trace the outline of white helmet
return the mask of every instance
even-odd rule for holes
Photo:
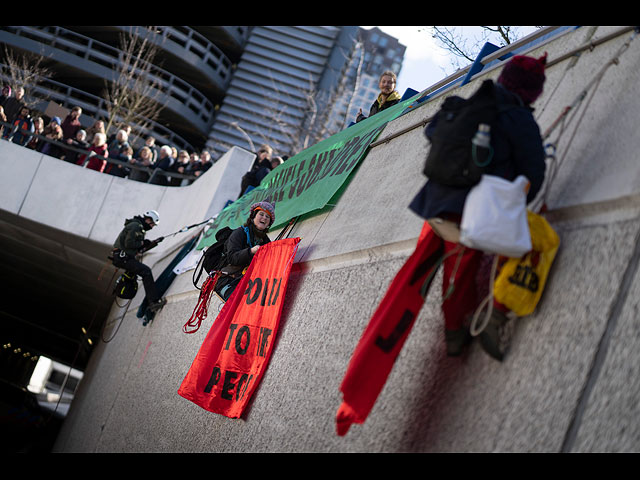
[[[157,211],[153,210],[148,210],[150,211],[145,212],[143,216],[151,219],[155,225],[158,225],[159,223],[159,215]]]

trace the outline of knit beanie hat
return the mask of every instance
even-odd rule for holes
[[[252,204],[250,208],[250,215],[253,219],[254,212],[258,210],[262,210],[270,216],[271,220],[271,225],[273,225],[275,218],[275,210],[273,205],[265,201]]]
[[[545,79],[544,71],[547,58],[547,52],[543,56],[537,59],[531,57],[518,55],[513,57],[504,67],[498,79],[498,83],[504,86],[506,89],[519,95],[525,104],[529,104],[535,101],[542,92]]]

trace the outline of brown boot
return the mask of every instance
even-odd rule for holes
[[[456,330],[451,330],[445,329],[445,338],[447,353],[448,356],[459,356],[470,342],[472,338],[467,327],[463,327]]]
[[[497,360],[502,361],[510,345],[510,328],[509,330],[510,319],[503,313],[494,309],[488,323],[484,329],[479,335],[481,345],[485,352]]]

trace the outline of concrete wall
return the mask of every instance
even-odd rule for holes
[[[445,354],[440,303],[441,273],[436,278],[426,303],[365,425],[354,425],[344,438],[335,434],[335,413],[342,400],[338,389],[354,348],[390,281],[414,248],[422,223],[406,206],[425,180],[420,174],[427,144],[419,127],[372,148],[337,205],[330,212],[299,224],[292,235],[302,237],[271,362],[243,420],[234,420],[205,411],[176,393],[220,306],[214,298],[207,320],[196,334],[186,335],[181,330],[196,304],[198,292],[192,288],[190,272],[178,277],[168,292],[169,302],[151,325],[142,328],[132,307],[126,313],[113,306],[113,330],[120,325],[114,340],[97,348],[59,437],[56,452],[538,452],[637,451],[640,445],[638,308],[640,281],[638,269],[640,218],[640,139],[635,133],[640,105],[640,50],[637,38],[577,109],[557,147],[561,165],[548,193],[549,219],[563,241],[542,300],[535,314],[517,320],[511,352],[503,364],[489,358],[475,342],[465,356],[450,359]],[[543,132],[631,36],[626,34],[582,53],[575,63],[567,59],[548,68],[545,92],[534,106]],[[585,26],[529,53],[538,57],[546,50],[551,60],[588,41],[615,31],[612,27],[600,27],[595,33]],[[388,125],[380,139],[433,116],[442,100],[441,95]],[[454,93],[468,96],[484,78],[497,78],[500,69],[494,67]]]
[[[167,187],[131,181],[79,167],[6,141],[0,141],[0,208],[28,219],[89,239],[111,245],[117,236],[125,219],[152,209],[157,210],[161,218],[160,224],[153,230],[153,238],[173,233],[185,226],[200,222],[218,213],[229,200],[236,200],[240,189],[240,179],[250,166],[256,155],[235,146],[194,183],[181,188]],[[157,257],[161,257],[185,239],[174,235],[152,252]]]

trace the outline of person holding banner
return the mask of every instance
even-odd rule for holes
[[[215,286],[215,290],[224,301],[228,300],[250,263],[253,257],[261,246],[271,242],[266,233],[275,220],[275,210],[273,205],[265,201],[251,204],[249,216],[245,224],[232,232],[225,244],[225,256],[227,260],[227,265],[221,269],[222,273]]]

